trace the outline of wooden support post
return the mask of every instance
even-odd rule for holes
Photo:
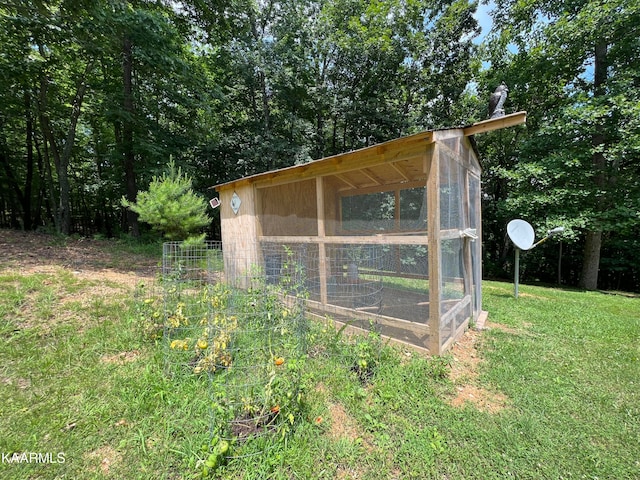
[[[431,158],[424,161],[428,163],[427,195],[428,219],[427,231],[429,240],[428,249],[429,271],[429,299],[430,303],[429,314],[429,333],[428,348],[431,353],[439,355],[441,351],[440,338],[440,306],[441,302],[440,293],[441,279],[440,210],[440,169],[439,146],[436,142],[431,152]]]
[[[320,287],[320,300],[323,305],[327,305],[327,271],[326,250],[325,239],[326,235],[325,228],[325,214],[323,177],[319,175],[316,179],[317,216],[318,230],[318,255],[319,260],[318,264]]]
[[[480,179],[478,175],[478,197],[476,201],[476,232],[478,239],[475,246],[476,250],[474,269],[475,280],[477,295],[476,294],[477,302],[477,309],[480,314],[482,311],[482,260],[483,256],[482,251],[482,240],[483,236],[482,231],[482,215],[481,204],[480,183]]]
[[[395,209],[394,216],[395,220],[394,223],[394,227],[396,231],[400,231],[401,222],[400,213],[400,190],[401,189],[397,188],[394,193],[395,203]],[[401,246],[394,246],[395,252],[395,269],[397,274],[400,275],[402,270],[401,257]]]
[[[474,295],[474,316],[478,316],[482,314],[482,259],[482,220],[480,186],[480,175],[470,174],[470,181],[473,181],[476,185],[474,189],[475,198],[473,198],[475,210],[472,214],[474,215],[476,232],[478,239],[472,247],[475,249],[472,257],[473,279],[473,285],[475,290]]]
[[[472,267],[472,257],[471,250],[474,246],[470,237],[463,237],[462,246],[463,263],[464,267],[463,275],[464,281],[464,291],[465,295],[472,295],[473,284],[472,279],[474,273]],[[471,205],[470,201],[469,182],[469,172],[465,169],[463,176],[463,229],[469,228],[471,227],[470,210]]]

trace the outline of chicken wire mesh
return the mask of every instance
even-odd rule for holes
[[[387,291],[393,292],[397,300],[405,302],[403,306],[407,307],[416,303],[411,300],[398,298],[396,290],[419,292],[424,294],[428,293],[428,262],[426,245],[326,244],[323,263],[325,272],[321,273],[319,245],[311,243],[299,243],[286,245],[263,242],[261,246],[265,261],[267,282],[278,282],[281,274],[282,260],[289,252],[294,252],[301,260],[299,267],[303,275],[302,282],[311,301],[321,301],[321,274],[325,275],[327,303],[350,309],[365,310],[378,313],[388,312],[401,304],[389,298]],[[414,320],[418,315],[414,312],[407,312],[403,315]],[[400,274],[404,280],[398,280]]]
[[[285,245],[264,241],[260,244],[269,281],[277,281],[285,251],[295,252],[302,262],[299,267],[304,273],[303,283],[307,297],[307,315],[320,319],[328,316],[337,321],[366,332],[372,332],[423,348],[427,348],[429,309],[428,250],[426,245],[408,245],[368,243],[328,243],[322,246],[315,243],[293,243]]]
[[[202,245],[189,245],[181,243],[165,243],[163,251],[162,275],[160,279],[163,325],[162,339],[165,371],[171,377],[197,376],[206,381],[211,401],[211,434],[214,443],[227,442],[237,446],[268,433],[285,433],[299,414],[301,400],[299,380],[306,348],[306,322],[299,282],[295,275],[297,262],[292,252],[281,269],[281,273],[291,266],[291,276],[281,276],[277,283],[268,278],[262,265],[253,263],[241,272],[234,272],[231,281],[226,277],[220,242],[209,242]],[[264,450],[264,446],[259,448],[254,443],[251,447],[256,454]],[[236,448],[234,453],[246,456],[246,451]]]

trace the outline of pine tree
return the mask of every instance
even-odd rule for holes
[[[176,167],[174,161],[170,160],[167,171],[160,177],[154,176],[148,190],[139,192],[135,203],[131,202],[122,197],[121,204],[139,215],[139,220],[151,225],[154,230],[161,232],[167,240],[194,240],[193,234],[210,223],[210,219],[206,212],[207,202],[193,191],[191,178],[182,173],[181,169]],[[204,240],[205,234],[194,237],[200,240]]]

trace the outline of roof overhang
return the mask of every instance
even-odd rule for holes
[[[338,173],[352,169],[365,169],[382,162],[394,162],[402,152],[423,149],[430,144],[442,139],[450,137],[470,137],[472,146],[477,153],[473,139],[473,135],[518,125],[526,122],[526,112],[519,112],[480,122],[467,126],[425,131],[356,150],[316,160],[306,163],[252,175],[214,186],[218,191],[253,183],[268,183],[276,181],[288,181]]]

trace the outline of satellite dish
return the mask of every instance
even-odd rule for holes
[[[517,248],[524,250],[528,250],[532,248],[535,237],[534,228],[527,222],[520,219],[514,219],[507,224],[507,232],[510,238]]]

